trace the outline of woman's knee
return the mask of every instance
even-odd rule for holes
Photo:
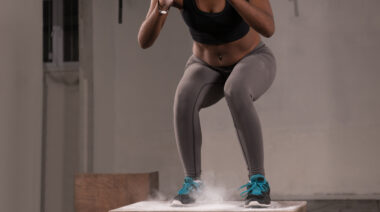
[[[180,82],[176,89],[174,101],[174,107],[175,111],[182,112],[189,111],[187,110],[191,109],[191,105],[193,105],[194,98],[194,94],[193,89],[196,88],[195,84],[191,82]]]
[[[238,102],[246,100],[243,98],[248,98],[249,96],[249,92],[247,86],[245,86],[243,82],[240,82],[236,80],[227,80],[227,81],[224,86],[224,95],[227,101],[232,102]]]

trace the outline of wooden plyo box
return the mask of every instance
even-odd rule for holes
[[[120,207],[124,205],[131,204],[136,202],[145,200],[156,191],[158,190],[158,172],[154,172],[150,173],[128,174],[93,174],[91,173],[75,174],[75,190],[74,194],[75,202],[75,212],[106,212],[114,208]]]
[[[243,208],[243,201],[227,201],[219,203],[202,203],[189,207],[190,206],[182,207],[171,207],[169,201],[143,201],[112,210],[108,212],[243,212],[247,211],[252,212],[300,212],[306,212],[307,201],[271,201],[271,206],[266,208]]]

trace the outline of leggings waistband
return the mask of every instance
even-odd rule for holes
[[[227,73],[232,71],[232,70],[235,66],[240,60],[234,64],[226,66],[212,66],[208,64],[199,58],[194,55],[193,55],[195,59],[199,61],[203,64],[217,71],[221,71]],[[260,49],[265,46],[265,44],[261,39],[260,41],[254,49],[243,57],[242,59],[247,56],[255,53]]]
[[[216,69],[217,69],[221,70],[220,69],[224,71],[231,71],[234,67],[240,60],[239,61],[231,65],[225,66],[210,66]],[[265,46],[265,44],[261,39],[260,41],[255,48],[243,57],[243,58],[247,56],[255,53],[260,49]]]

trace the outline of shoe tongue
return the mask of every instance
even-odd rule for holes
[[[265,180],[264,176],[263,176],[259,174],[255,174],[257,175],[253,175],[250,180],[253,181],[260,182],[264,182],[264,178]]]

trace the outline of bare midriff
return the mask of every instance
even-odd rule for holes
[[[255,48],[259,43],[261,39],[260,34],[251,27],[248,32],[248,33],[241,38],[237,40],[231,42],[218,45],[213,45],[200,43],[194,40],[192,50],[193,54],[208,64],[212,66],[228,66],[232,65],[236,63]],[[174,0],[176,6],[179,10],[183,10],[182,9],[183,0]]]
[[[194,55],[201,59],[208,64],[212,66],[228,66],[232,65],[236,63],[247,54],[253,50],[257,46],[261,39],[261,38],[257,32],[251,28],[250,28],[249,32],[243,37],[235,41],[223,44],[217,45],[210,45],[201,43],[194,41],[192,50]]]

